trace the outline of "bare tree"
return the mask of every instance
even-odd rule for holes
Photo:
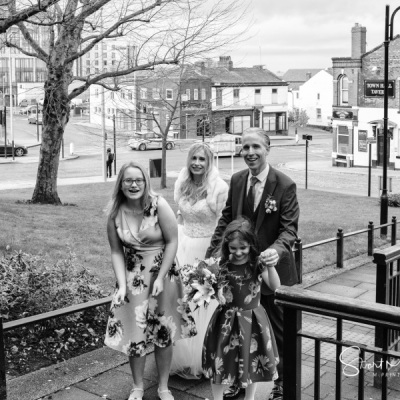
[[[29,18],[39,13],[45,11],[49,7],[57,3],[60,0],[38,0],[36,4],[21,4],[22,2],[14,0],[8,0],[0,2],[0,9],[4,12],[4,16],[0,18],[0,34],[5,32],[11,27],[21,22],[25,21]]]
[[[45,94],[43,108],[43,132],[36,184],[31,202],[37,203],[60,204],[57,188],[57,178],[60,150],[65,127],[69,119],[71,100],[85,91],[90,85],[97,84],[109,90],[119,90],[122,77],[141,70],[153,69],[156,65],[178,64],[183,57],[195,57],[210,51],[232,41],[233,36],[228,34],[228,29],[244,15],[236,12],[240,9],[239,0],[224,0],[208,3],[201,0],[67,0],[58,3],[18,26],[24,38],[33,50],[27,50],[12,41],[6,40],[6,45],[16,48],[26,55],[37,57],[46,63],[48,72],[44,87]],[[107,71],[103,70],[96,74],[74,76],[74,64],[104,39],[124,37],[136,46],[134,58],[131,53],[115,70]],[[41,46],[30,33],[29,24],[47,26],[49,33],[48,48]],[[82,84],[70,92],[69,87],[74,80]]]

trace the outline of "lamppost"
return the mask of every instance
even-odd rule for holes
[[[389,44],[392,39],[393,41],[393,23],[394,17],[400,7],[397,7],[392,14],[390,18],[390,24],[389,21],[389,5],[386,5],[385,20],[385,30],[384,53],[384,107],[383,130],[383,177],[381,198],[380,221],[380,225],[388,223],[388,205],[387,182],[387,161],[388,154],[387,150],[388,136],[388,98],[389,52]],[[381,227],[381,236],[387,236],[387,227]]]

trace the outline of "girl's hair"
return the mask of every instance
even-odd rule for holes
[[[228,224],[223,235],[221,243],[221,264],[228,262],[230,254],[229,247],[229,243],[236,239],[248,243],[250,247],[249,258],[249,264],[253,272],[256,267],[257,259],[259,255],[259,247],[258,240],[253,227],[250,221],[243,217],[241,217]]]
[[[121,205],[123,204],[126,199],[125,195],[122,191],[122,187],[124,175],[125,171],[129,168],[135,168],[139,169],[142,173],[145,182],[143,195],[141,199],[141,207],[144,209],[150,205],[152,200],[156,194],[152,189],[149,176],[145,168],[140,164],[136,162],[132,161],[123,165],[120,170],[115,184],[114,191],[112,195],[112,199],[106,209],[107,214],[113,219],[115,218]]]
[[[187,179],[183,181],[180,190],[182,197],[198,200],[206,197],[207,193],[207,189],[208,181],[209,176],[213,167],[213,154],[208,144],[204,143],[194,143],[189,149],[187,158],[186,162],[186,166],[188,171],[188,175]],[[206,161],[206,165],[205,172],[202,178],[200,185],[195,185],[193,175],[190,170],[191,161],[194,155],[203,149]]]

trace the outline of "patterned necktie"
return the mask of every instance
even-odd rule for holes
[[[254,211],[255,193],[255,184],[259,181],[257,177],[251,177],[250,183],[250,187],[248,191],[247,197],[247,201],[250,208],[252,212]]]

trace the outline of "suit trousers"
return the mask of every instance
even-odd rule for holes
[[[271,323],[277,346],[278,350],[279,358],[280,360],[277,369],[279,376],[277,381],[282,382],[283,380],[283,309],[274,303],[274,293],[269,295],[261,295],[260,301],[262,305],[266,311],[268,316]]]

